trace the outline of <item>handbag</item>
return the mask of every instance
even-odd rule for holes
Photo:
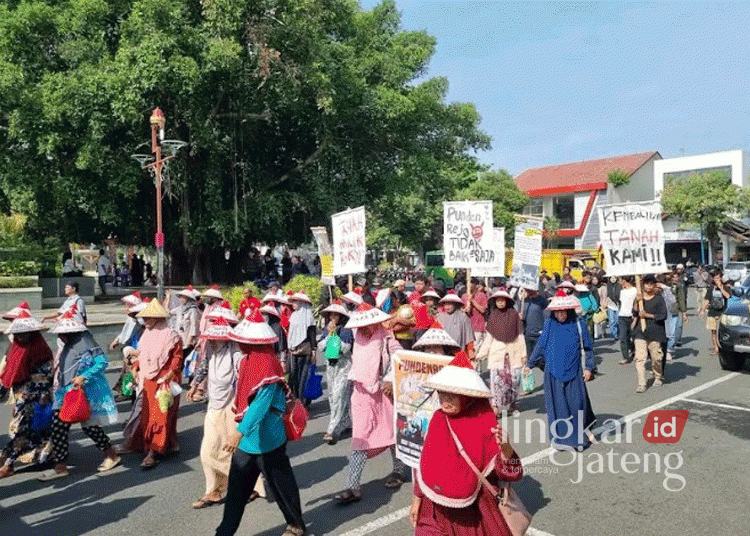
[[[522,374],[521,383],[521,388],[522,392],[527,394],[532,392],[535,387],[535,375],[532,370],[527,374]]]
[[[313,352],[309,340],[304,341],[294,348],[290,350],[292,355],[309,355]]]
[[[59,412],[59,419],[63,422],[72,424],[87,421],[90,417],[90,407],[83,389],[81,388],[73,388],[64,395],[62,406]]]
[[[517,494],[509,483],[502,484],[500,491],[493,486],[476,466],[465,451],[463,446],[456,435],[451,426],[449,421],[447,421],[449,430],[456,446],[460,454],[481,482],[484,487],[494,496],[497,501],[499,510],[506,522],[513,536],[523,536],[526,532],[530,525],[532,517]]]
[[[283,416],[283,421],[286,433],[287,440],[294,441],[301,438],[305,430],[307,422],[309,418],[309,413],[302,402],[298,399],[295,399],[287,405],[287,409]]]
[[[35,432],[42,432],[51,425],[54,411],[51,403],[43,404],[36,402],[34,406],[31,425],[31,430]]]
[[[311,364],[308,380],[305,386],[302,397],[309,401],[314,400],[322,396],[322,375],[317,374],[317,368],[315,364]]]
[[[593,316],[593,321],[596,325],[597,324],[607,321],[608,317],[606,311],[600,309],[600,310],[596,311]]]

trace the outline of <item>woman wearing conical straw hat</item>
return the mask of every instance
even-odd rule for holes
[[[523,471],[519,458],[508,441],[489,403],[491,393],[464,353],[459,352],[451,363],[429,379],[427,386],[437,390],[440,406],[431,418],[421,455],[419,469],[415,473],[414,498],[409,512],[416,536],[511,536],[511,531],[498,507],[497,499],[478,476],[477,470],[486,476],[486,480],[494,487],[521,479]]]
[[[334,300],[329,306],[321,311],[327,317],[326,328],[324,335],[318,344],[318,353],[326,358],[326,375],[330,412],[330,416],[326,433],[323,438],[325,442],[332,445],[336,443],[343,432],[351,426],[350,404],[351,400],[351,384],[348,377],[352,365],[351,354],[354,339],[352,331],[344,327],[350,315],[340,300]]]
[[[84,324],[79,321],[75,305],[57,321],[52,330],[63,344],[56,364],[55,373],[57,387],[54,394],[52,429],[51,436],[53,451],[50,458],[56,465],[40,475],[39,480],[46,481],[68,476],[67,465],[70,423],[63,422],[58,416],[65,396],[71,390],[82,388],[90,408],[90,418],[81,424],[84,433],[93,440],[98,449],[105,453],[105,458],[98,468],[98,472],[106,472],[119,465],[120,459],[102,427],[117,423],[117,409],[105,373],[108,364],[106,356]]]
[[[200,457],[206,481],[205,494],[192,504],[193,508],[202,508],[221,502],[226,492],[231,456],[223,447],[236,427],[232,407],[235,397],[239,366],[243,356],[237,343],[229,340],[230,323],[226,318],[220,317],[207,327],[201,338],[205,343],[206,353],[203,364],[197,371],[191,388],[186,397],[191,399],[197,385],[206,380],[208,399],[208,405],[204,422],[204,433],[200,451]]]
[[[139,427],[133,438],[131,449],[147,453],[141,465],[142,469],[149,469],[158,465],[160,457],[169,452],[178,452],[177,425],[180,398],[179,393],[173,396],[171,404],[167,403],[170,397],[162,395],[160,391],[172,391],[173,384],[180,385],[183,360],[183,343],[178,332],[167,326],[168,313],[157,300],[152,300],[143,311],[138,313],[136,317],[144,319],[145,329],[138,343],[137,358],[134,364],[138,372],[138,383],[142,390],[143,404]],[[159,405],[159,397],[166,401],[166,412],[163,404]]]
[[[43,328],[41,323],[26,310],[19,312],[5,333],[15,336],[7,352],[0,377],[0,401],[12,389],[13,412],[9,427],[10,440],[0,454],[0,479],[13,475],[13,464],[21,456],[29,452],[35,462],[44,463],[49,453],[49,439],[51,432],[49,424],[40,429],[34,426],[34,405],[44,405],[52,402],[52,352],[40,332]]]
[[[393,471],[386,479],[385,486],[394,489],[399,488],[404,482],[404,464],[396,458],[392,394],[392,381],[388,374],[391,364],[391,356],[402,347],[386,330],[381,324],[389,319],[389,315],[365,302],[353,313],[345,327],[349,329],[356,329],[352,354],[352,367],[348,377],[354,382],[351,400],[352,430],[351,452],[349,462],[348,487],[334,497],[340,506],[361,500],[361,475],[367,459],[390,449],[393,461]]]

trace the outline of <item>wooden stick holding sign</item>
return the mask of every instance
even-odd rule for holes
[[[643,288],[642,283],[642,279],[640,273],[634,277],[636,277],[636,285],[640,298],[638,302],[639,309],[639,317],[640,315],[640,311],[644,311]],[[640,319],[641,329],[644,334],[646,329],[646,319],[642,317]]]
[[[354,275],[350,274],[348,276],[348,291],[351,292],[353,291],[353,276]]]

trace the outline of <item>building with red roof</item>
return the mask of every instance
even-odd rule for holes
[[[560,223],[560,230],[555,238],[550,240],[550,247],[559,248],[590,249],[598,247],[599,231],[597,205],[630,201],[647,201],[655,198],[654,183],[654,162],[661,159],[661,155],[656,151],[647,152],[527,169],[515,178],[518,187],[529,196],[530,200],[525,210],[525,214],[543,217],[554,216]],[[615,187],[608,182],[609,173],[618,169],[629,177],[628,184]]]

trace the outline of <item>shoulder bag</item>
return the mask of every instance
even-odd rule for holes
[[[447,420],[448,427],[455,444],[458,449],[460,454],[481,482],[484,487],[488,490],[497,501],[499,510],[506,522],[513,536],[523,536],[526,532],[530,525],[532,517],[517,494],[508,482],[504,483],[500,490],[493,486],[476,466],[465,451],[462,445],[451,426],[449,420]]]
[[[90,416],[90,407],[85,394],[83,388],[73,388],[64,395],[62,406],[59,411],[59,419],[63,422],[72,424],[87,421]]]

